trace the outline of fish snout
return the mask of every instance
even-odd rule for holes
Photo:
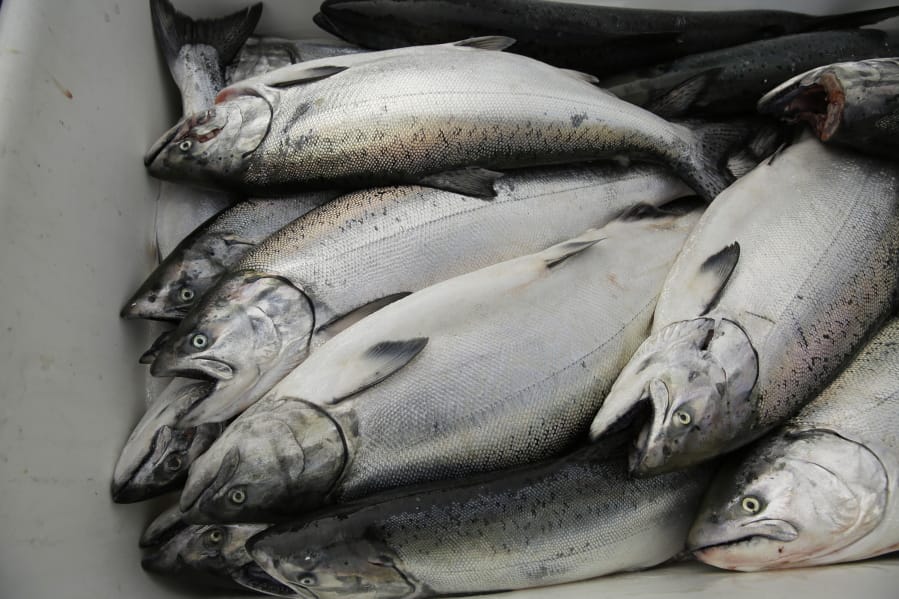
[[[204,504],[217,494],[220,489],[233,477],[240,463],[240,450],[234,447],[226,452],[216,468],[216,457],[221,452],[215,452],[213,447],[195,461],[191,468],[179,501],[180,510],[185,513],[185,518],[188,522],[198,524],[213,523],[215,519],[204,513]]]

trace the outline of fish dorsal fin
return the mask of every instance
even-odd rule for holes
[[[497,180],[502,177],[503,173],[479,167],[466,167],[460,169],[445,171],[420,178],[417,182],[422,185],[482,199],[494,199],[497,194],[494,185]]]
[[[506,49],[516,43],[516,39],[506,36],[482,36],[470,38],[453,43],[452,46],[473,48],[493,51],[501,51]]]
[[[569,258],[591,247],[606,238],[602,229],[591,229],[576,237],[550,247],[543,251],[541,255],[547,268],[552,268],[560,264]]]
[[[734,242],[710,257],[700,266],[697,276],[694,279],[693,285],[700,293],[699,297],[703,307],[700,316],[707,314],[716,306],[726,285],[732,274],[739,260],[740,254],[740,246],[738,242]]]
[[[579,71],[571,69],[560,68],[559,70],[568,76],[572,78],[577,80],[586,82],[597,86],[600,82],[599,78],[593,75]]]
[[[341,368],[341,376],[334,387],[329,403],[337,403],[359,393],[372,386],[384,380],[401,369],[423,350],[428,342],[428,338],[423,337],[398,341],[383,341],[375,344]]]
[[[693,71],[677,75],[682,80],[664,93],[652,98],[644,108],[664,118],[671,118],[681,116],[687,113],[705,89],[716,79],[723,69],[718,67],[697,72]]]
[[[298,63],[280,68],[260,76],[249,79],[224,88],[216,96],[215,103],[220,103],[241,95],[256,95],[270,99],[270,95],[265,92],[264,87],[283,88],[319,81],[347,70],[349,66],[333,65],[323,65],[311,66],[305,63]]]
[[[411,294],[411,292],[403,292],[392,294],[372,301],[336,317],[322,325],[316,333],[316,336],[323,335],[325,340],[334,336],[366,317],[382,308]]]

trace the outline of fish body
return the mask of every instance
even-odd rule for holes
[[[681,215],[660,214],[644,206],[639,214],[625,217],[544,250],[438,283],[387,306],[334,336],[235,421],[213,446],[193,464],[180,504],[191,521],[241,521],[294,514],[326,502],[351,500],[380,490],[511,467],[565,454],[579,443],[614,377],[647,332],[658,289],[690,228],[696,221],[697,209]]]
[[[121,313],[122,317],[177,321],[183,318],[191,308],[214,284],[226,272],[238,263],[244,255],[281,227],[335,197],[337,192],[313,192],[288,198],[262,199],[251,199],[239,202],[222,210],[205,221],[175,247],[128,301]]]
[[[311,60],[364,52],[364,49],[342,41],[330,39],[311,39],[291,40],[279,38],[251,36],[225,69],[225,80],[229,85],[288,65]]]
[[[719,475],[690,534],[690,544],[700,560],[719,567],[738,570],[755,570],[800,567],[860,560],[899,549],[899,486],[899,321],[893,320],[884,327],[818,397],[808,404],[777,433],[766,438]]]
[[[194,19],[176,10],[168,0],[151,0],[150,5],[152,21],[157,42],[164,55],[171,74],[181,94],[183,114],[192,114],[206,109],[214,103],[215,96],[225,86],[224,69],[253,31],[261,15],[262,5],[258,4],[218,19]],[[163,181],[157,199],[156,230],[156,244],[160,259],[168,255],[179,242],[200,224],[238,199],[238,195],[232,191],[198,190]]]
[[[899,50],[894,40],[883,31],[865,29],[857,30],[811,32],[755,41],[733,47],[685,57],[638,73],[633,81],[609,87],[609,91],[623,99],[642,106],[664,118],[675,118],[690,114],[720,116],[754,113],[760,97],[784,80],[813,68],[834,62],[896,55]]]
[[[413,45],[443,43],[480,35],[506,35],[519,40],[512,51],[561,67],[575,69],[603,76],[684,56],[782,35],[824,29],[845,29],[874,23],[896,15],[896,8],[890,8],[821,17],[788,12],[764,10],[734,11],[665,11],[534,0],[494,0],[490,2],[461,0],[325,0],[315,20],[320,27],[355,44],[374,49],[382,49]]]
[[[590,433],[595,439],[630,423],[639,406],[648,406],[652,415],[640,428],[632,458],[635,472],[648,474],[697,463],[744,445],[786,420],[823,389],[895,305],[899,251],[899,173],[893,164],[826,146],[809,137],[756,168],[715,200],[687,241],[667,279],[654,315],[653,332],[622,372],[597,415]]]
[[[246,545],[262,569],[296,592],[298,597],[339,598],[416,598],[518,589],[587,579],[615,572],[650,568],[680,553],[690,521],[706,484],[707,475],[695,470],[671,473],[650,479],[633,479],[626,474],[626,459],[591,460],[583,450],[561,461],[511,472],[494,473],[475,482],[455,481],[368,498],[351,506],[332,509],[290,524],[278,525],[254,536]]]
[[[666,163],[708,202],[735,178],[724,166],[730,153],[755,133],[757,123],[739,121],[695,127],[669,123],[596,87],[589,76],[556,68],[524,57],[499,51],[512,41],[492,36],[437,46],[425,46],[335,57],[291,66],[222,90],[214,108],[185,118],[168,131],[150,148],[145,158],[150,173],[161,178],[217,187],[236,187],[252,195],[265,196],[313,188],[364,187],[392,184],[422,184],[481,197],[495,197],[496,169],[528,167],[624,156]]]
[[[899,158],[899,58],[880,58],[826,65],[796,76],[767,93],[758,103],[758,111],[794,121],[807,121],[821,141],[848,146],[866,153],[893,159]]]
[[[153,368],[154,374],[169,375],[199,371],[218,380],[219,389],[183,421],[182,426],[234,416],[264,394],[276,381],[271,373],[285,374],[338,329],[393,300],[443,280],[541,249],[582,232],[586,225],[600,226],[639,202],[657,206],[689,193],[689,189],[663,168],[650,165],[625,167],[605,165],[536,169],[510,174],[497,183],[497,197],[489,202],[446,191],[417,186],[378,188],[350,193],[290,223],[247,254],[179,326],[161,350]],[[206,337],[207,345],[200,351],[190,341],[197,333]]]

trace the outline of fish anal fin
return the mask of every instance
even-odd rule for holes
[[[379,383],[404,367],[425,348],[429,338],[421,337],[398,341],[383,341],[372,346],[356,359],[356,363],[352,368],[348,368],[347,377],[343,380],[344,386],[335,390],[329,403],[337,403],[361,392]]]
[[[427,187],[431,187],[482,199],[492,199],[496,197],[497,193],[494,187],[495,182],[502,177],[503,173],[479,167],[467,167],[459,169],[441,172],[426,176],[418,180],[419,184]]]
[[[318,330],[316,335],[324,334],[329,338],[334,336],[382,308],[411,294],[411,292],[402,292],[393,294],[374,300],[336,317],[322,325]]]
[[[701,299],[702,311],[698,314],[702,316],[708,314],[718,303],[725,287],[739,260],[740,254],[740,246],[738,242],[734,242],[708,258],[700,267],[693,284]]]
[[[484,50],[501,51],[506,49],[516,43],[516,39],[506,36],[481,36],[458,41],[452,44],[454,46],[475,48]]]

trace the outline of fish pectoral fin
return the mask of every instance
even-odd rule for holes
[[[603,229],[590,229],[579,236],[560,243],[550,247],[539,254],[543,258],[546,268],[552,268],[560,264],[569,258],[591,247],[606,238]]]
[[[516,39],[506,36],[483,36],[470,38],[456,42],[450,45],[461,47],[467,47],[485,50],[496,51],[501,51],[506,49],[516,43]]]
[[[350,67],[344,66],[335,66],[323,65],[325,66],[307,67],[300,69],[292,69],[279,78],[267,78],[265,83],[271,87],[282,88],[295,86],[321,80],[333,76],[346,70]]]
[[[275,93],[265,88],[285,88],[310,83],[321,80],[347,70],[349,66],[329,65],[315,66],[311,67],[304,63],[298,63],[277,69],[268,73],[254,77],[224,88],[216,96],[215,103],[219,104],[239,96],[254,95],[264,98],[271,104],[275,103]]]
[[[682,80],[664,93],[652,98],[644,108],[666,118],[681,116],[688,112],[703,91],[716,79],[723,69],[719,67],[705,70],[699,72],[693,71],[682,74]]]
[[[221,238],[224,243],[228,246],[243,245],[248,245],[252,246],[257,244],[252,240],[241,237],[235,234],[229,234],[227,235],[222,235]]]
[[[331,338],[364,318],[386,306],[411,294],[411,292],[402,292],[400,293],[392,294],[372,301],[342,315],[338,316],[324,324],[317,330],[316,335],[324,335],[328,338]]]
[[[386,341],[375,344],[368,349],[350,365],[345,365],[341,370],[341,378],[329,403],[337,403],[370,387],[384,380],[401,369],[423,350],[428,342],[428,338],[423,337],[399,341]]]
[[[466,167],[460,169],[441,172],[426,176],[418,180],[419,184],[427,187],[431,187],[469,196],[487,200],[495,198],[497,194],[493,184],[501,177],[503,173],[479,167]]]
[[[691,296],[695,299],[697,306],[696,314],[700,316],[708,314],[717,304],[725,287],[739,260],[740,254],[740,246],[738,242],[734,242],[705,260],[689,285],[693,292]]]

